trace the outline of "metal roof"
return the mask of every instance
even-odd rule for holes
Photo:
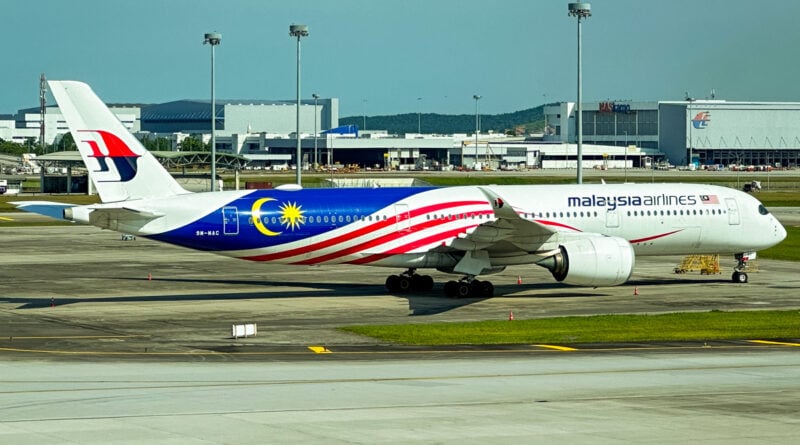
[[[150,153],[166,168],[178,168],[191,165],[210,165],[211,161],[211,152],[184,152],[162,151],[151,151]],[[51,162],[83,163],[79,151],[62,151],[41,155],[36,157],[36,161]],[[224,168],[242,169],[249,161],[245,156],[217,152],[216,157],[216,161],[217,165]]]

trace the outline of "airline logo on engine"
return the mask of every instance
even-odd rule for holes
[[[617,207],[632,206],[689,206],[697,204],[698,198],[693,195],[670,195],[666,194],[656,195],[634,195],[608,196],[594,195],[584,196],[571,196],[567,198],[567,203],[568,207],[606,207],[614,211]]]

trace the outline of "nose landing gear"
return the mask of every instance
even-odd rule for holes
[[[748,274],[746,273],[747,267],[747,263],[751,258],[755,258],[755,252],[748,253],[740,253],[735,255],[735,259],[737,260],[737,264],[734,268],[734,271],[732,275],[732,282],[737,283],[743,284],[748,282]]]

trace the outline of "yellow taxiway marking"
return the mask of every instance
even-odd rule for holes
[[[0,220],[7,221],[14,221],[14,219],[5,217],[0,217]]]
[[[318,354],[327,354],[332,352],[325,347],[323,346],[309,346],[308,349]]]
[[[578,349],[562,346],[554,345],[536,344],[535,346],[543,348],[561,351],[575,351]]]
[[[785,346],[800,347],[800,343],[781,342],[762,340],[749,340],[749,342],[754,343],[770,345],[778,345]]]

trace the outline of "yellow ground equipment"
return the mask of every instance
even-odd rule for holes
[[[679,274],[688,272],[699,271],[703,275],[720,274],[719,257],[718,253],[711,255],[690,255],[685,257],[679,265],[675,267],[674,272]]]

